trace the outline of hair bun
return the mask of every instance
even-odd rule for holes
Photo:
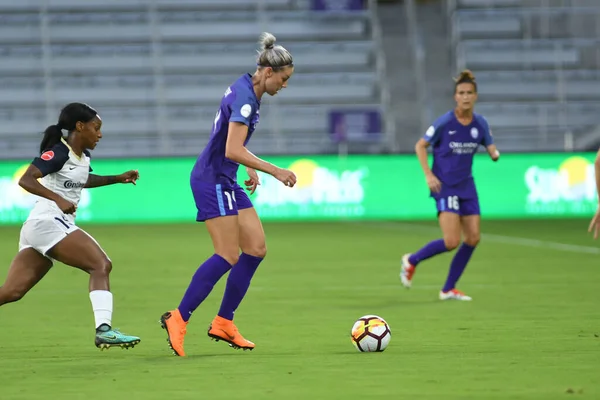
[[[475,80],[475,75],[468,69],[464,69],[466,70],[461,71],[458,77],[454,78],[455,82],[459,82],[470,81],[474,82]]]
[[[276,37],[270,33],[266,32],[264,32],[260,35],[259,42],[263,49],[268,50],[273,49],[276,41]]]

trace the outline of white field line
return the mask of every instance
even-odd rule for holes
[[[569,244],[521,237],[482,233],[481,236],[482,240],[487,241],[505,244],[516,245],[550,250],[554,250],[579,253],[596,254],[600,254],[600,247],[586,246]],[[440,233],[439,228],[425,225],[406,223],[396,223],[389,222],[385,223],[380,223],[377,225],[393,230],[418,231],[426,233]]]

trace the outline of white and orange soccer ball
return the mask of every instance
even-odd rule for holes
[[[365,315],[357,320],[354,324],[351,331],[351,339],[354,346],[361,352],[381,352],[386,349],[391,339],[391,331],[389,326],[383,318],[375,315]]]

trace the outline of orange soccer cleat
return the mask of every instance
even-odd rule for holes
[[[186,332],[187,322],[183,320],[181,315],[178,309],[164,313],[161,317],[160,320],[161,327],[167,331],[168,335],[167,341],[168,341],[170,347],[176,356],[185,356],[184,347],[184,339]]]
[[[255,348],[255,344],[252,342],[245,339],[239,332],[237,328],[231,320],[228,320],[219,316],[216,316],[209,327],[208,336],[217,341],[222,340],[226,342],[235,349],[252,350]]]

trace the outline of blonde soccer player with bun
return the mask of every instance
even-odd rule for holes
[[[219,311],[208,328],[208,336],[214,339],[224,341],[234,348],[252,350],[256,345],[242,336],[233,321],[234,313],[244,298],[255,272],[266,255],[265,236],[261,222],[247,194],[237,182],[237,172],[240,164],[246,167],[249,177],[245,184],[247,190],[253,193],[259,184],[257,170],[271,175],[288,187],[294,187],[297,178],[292,171],[280,168],[255,156],[246,147],[258,124],[261,100],[265,94],[273,96],[286,87],[294,72],[292,56],[284,47],[275,44],[275,37],[269,33],[263,33],[260,38],[260,48],[254,74],[244,74],[227,88],[215,117],[209,142],[197,159],[191,174],[190,184],[197,208],[196,222],[204,222],[212,240],[214,252],[196,271],[178,307],[163,314],[160,319],[162,327],[167,330],[169,344],[176,355],[184,356],[184,340],[191,315],[210,293],[217,282],[229,271],[225,291]]]

